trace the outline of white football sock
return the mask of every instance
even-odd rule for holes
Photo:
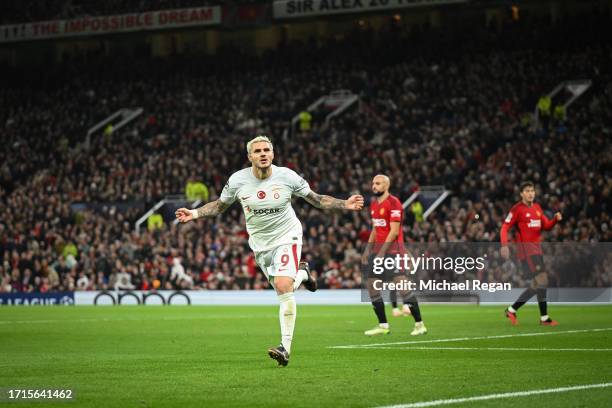
[[[294,291],[297,291],[300,286],[302,282],[308,280],[308,275],[306,271],[302,269],[298,269],[293,285]]]
[[[507,310],[512,313],[516,313],[516,310],[511,306],[509,306]]]
[[[549,318],[549,316],[547,315],[542,315],[541,317],[541,321],[547,321]]]
[[[278,295],[280,305],[279,316],[281,332],[281,341],[284,348],[290,353],[293,334],[295,325],[296,315],[296,304],[294,292]]]

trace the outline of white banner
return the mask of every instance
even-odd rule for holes
[[[273,6],[274,18],[280,19],[295,18],[313,16],[349,13],[370,12],[380,10],[388,10],[415,7],[450,4],[461,3],[467,3],[468,0],[283,0],[279,1],[274,1]]]
[[[278,305],[278,298],[273,290],[202,290],[198,291],[192,290],[180,291],[162,290],[157,292],[149,291],[94,291],[74,292],[74,305],[95,305],[99,306],[122,305],[244,305]],[[296,291],[296,300],[301,304],[335,305],[340,304],[360,304],[360,290],[320,290],[314,293],[303,290]]]
[[[273,290],[188,290],[184,291],[162,290],[157,292],[149,291],[81,291],[74,292],[74,301],[70,296],[68,300],[57,302],[34,302],[30,303],[26,301],[14,302],[8,301],[4,304],[73,304],[79,306],[146,305],[150,306],[175,305],[278,305],[278,298]],[[361,302],[361,293],[359,289],[323,290],[312,293],[305,290],[297,290],[296,295],[296,300],[299,305],[360,305],[369,304]],[[612,288],[548,288],[549,299],[591,298],[590,302],[559,302],[553,301],[550,303],[603,304],[612,304]],[[453,297],[453,303],[470,303],[474,302],[505,305],[514,302],[524,289],[513,289],[509,291],[501,291],[493,293],[486,291],[471,291],[472,299]],[[425,293],[417,292],[420,301],[427,303],[441,303],[450,304],[450,298],[442,298],[430,295],[434,292]],[[66,299],[65,293],[57,294]]]
[[[0,26],[0,43],[68,37],[119,33],[148,30],[154,30],[193,26],[207,26],[221,23],[221,6],[156,11],[118,15],[102,16],[89,16],[67,20],[57,20]]]

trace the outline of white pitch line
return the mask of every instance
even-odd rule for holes
[[[606,383],[592,384],[545,389],[515,392],[501,393],[461,398],[436,400],[394,405],[376,407],[379,408],[419,408],[462,403],[467,402],[488,400],[510,398],[535,395],[557,393],[598,388],[604,388],[612,386],[612,382],[608,382]]]
[[[433,343],[452,342],[475,340],[496,339],[518,337],[523,337],[540,336],[579,333],[608,331],[612,330],[612,328],[598,328],[594,329],[586,329],[561,331],[539,332],[523,333],[503,335],[481,336],[467,337],[451,338],[415,341],[394,342],[352,345],[336,346],[328,346],[327,348],[339,349],[374,348],[380,346],[415,344]]]
[[[566,352],[570,351],[572,352],[576,351],[601,352],[612,351],[612,348],[529,348],[507,347],[384,347],[369,347],[369,349],[410,350],[474,350],[478,351],[482,350],[495,351],[551,351]]]

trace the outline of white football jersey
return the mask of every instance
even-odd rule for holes
[[[249,245],[254,252],[266,251],[285,244],[302,244],[302,226],[291,205],[292,194],[303,198],[309,194],[311,190],[307,182],[295,172],[289,168],[272,165],[272,173],[270,177],[262,180],[256,178],[251,167],[243,169],[232,174],[221,193],[220,200],[229,206],[236,200],[240,200],[246,219],[246,225],[249,236]]]

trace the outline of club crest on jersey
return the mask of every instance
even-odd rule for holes
[[[265,192],[260,190],[260,191],[257,192],[257,197],[260,199],[264,199],[266,197],[266,193]]]
[[[384,215],[385,211],[384,207],[383,209],[382,207],[379,212],[381,216]]]
[[[541,215],[542,214],[538,211],[536,211],[536,214],[539,218]]]

